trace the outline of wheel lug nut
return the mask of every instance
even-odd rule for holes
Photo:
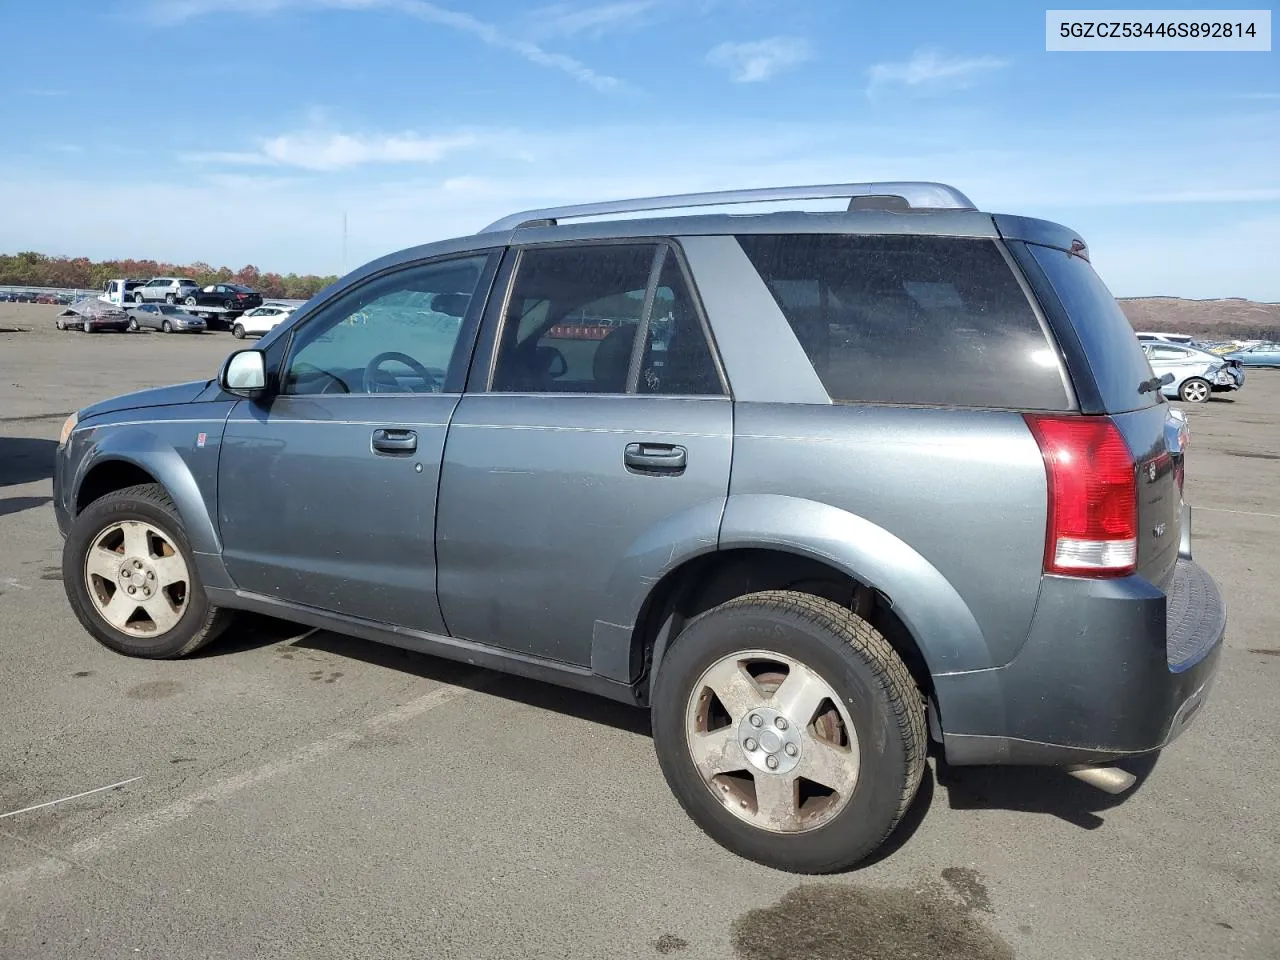
[[[749,719],[751,725],[758,728],[763,725],[763,719],[758,715],[752,714]]]
[[[133,566],[134,564],[135,569],[142,569],[142,564],[140,560],[135,560]]]
[[[744,743],[744,746],[747,751],[754,751],[757,747],[757,742],[751,738],[747,738]]]
[[[773,755],[769,755],[766,759],[766,764],[769,769],[776,769],[779,762],[777,758]]]
[[[154,580],[155,576],[154,572],[152,572],[148,571],[147,575],[147,579],[150,580]]]
[[[798,752],[798,747],[793,743],[787,743],[784,748],[787,755],[794,758]]]
[[[786,730],[788,725],[785,718],[780,716],[776,718],[775,723],[776,727],[780,730]]]
[[[135,589],[132,585],[127,588],[127,592],[131,595],[135,594]]]

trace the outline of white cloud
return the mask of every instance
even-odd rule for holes
[[[558,2],[530,11],[529,18],[531,29],[535,35],[543,37],[570,37],[580,35],[598,37],[609,31],[636,25],[656,4],[657,0],[615,0],[611,2],[584,5],[580,3]]]
[[[755,82],[767,80],[781,71],[807,61],[811,56],[810,46],[803,38],[776,36],[756,41],[721,43],[708,52],[707,59],[711,64],[726,71],[734,82]]]
[[[868,69],[869,80],[867,90],[869,94],[886,85],[900,84],[915,89],[950,89],[969,85],[977,75],[1006,67],[1009,61],[991,56],[967,57],[947,57],[935,50],[924,49],[916,51],[910,59],[902,62],[887,62],[874,65]]]
[[[509,35],[495,26],[468,13],[452,10],[425,0],[151,0],[152,16],[158,24],[172,25],[213,13],[272,14],[288,9],[386,10],[396,12],[423,22],[447,27],[473,36],[490,46],[511,51],[531,63],[562,72],[576,80],[601,91],[610,91],[623,87],[617,78],[599,72],[569,56],[549,51],[538,44]]]
[[[374,163],[433,163],[456,151],[475,145],[477,137],[471,134],[425,137],[410,133],[391,135],[360,135],[313,130],[283,134],[263,139],[255,151],[234,151],[188,154],[183,159],[195,162],[234,165],[270,165],[292,167],[314,171],[335,171]]]

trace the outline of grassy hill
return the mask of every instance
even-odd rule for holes
[[[1119,298],[1121,307],[1136,330],[1196,334],[1209,338],[1253,338],[1280,339],[1280,303],[1265,303],[1236,298],[1196,300],[1172,297]]]

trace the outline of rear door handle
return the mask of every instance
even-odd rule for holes
[[[624,462],[627,467],[644,472],[679,472],[684,470],[687,464],[687,452],[685,447],[675,445],[654,443],[631,443],[626,446],[624,453]]]
[[[411,430],[380,428],[374,431],[372,437],[372,447],[374,451],[389,453],[406,453],[415,451],[417,446],[417,433]]]

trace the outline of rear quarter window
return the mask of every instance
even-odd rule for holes
[[[1046,410],[1070,410],[1071,402],[1058,356],[1011,267],[994,241],[988,239],[920,236],[862,236],[831,234],[739,235],[738,241],[766,284],[833,401]]]
[[[1150,407],[1164,402],[1160,390],[1140,391],[1139,387],[1153,377],[1151,366],[1128,320],[1111,292],[1089,262],[1060,249],[1027,243],[1026,248],[1044,272],[1055,296],[1060,302],[1079,338],[1105,409],[1112,414]]]

